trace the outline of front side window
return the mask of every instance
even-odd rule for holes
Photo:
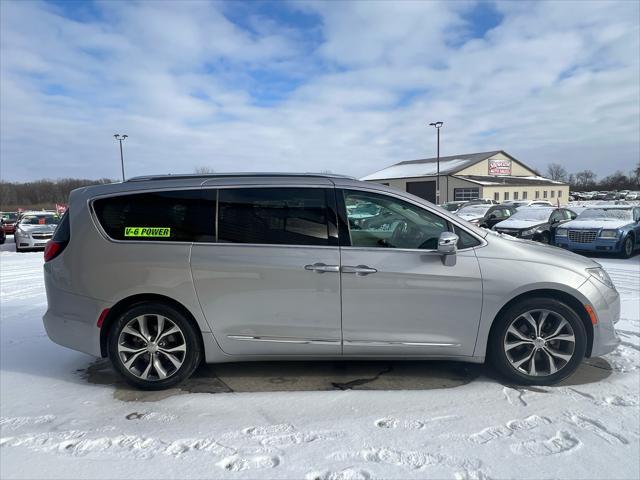
[[[441,217],[407,202],[392,197],[366,192],[346,190],[343,192],[351,241],[351,245],[355,247],[369,247],[415,249],[436,249],[438,240],[441,233],[449,230],[447,221]]]
[[[182,190],[180,191],[165,191],[130,194],[98,199],[92,203],[97,217],[107,235],[115,240],[198,242],[215,241],[215,197],[211,200],[207,200],[205,195],[199,190]]]
[[[240,188],[236,189],[219,189],[219,200],[218,241],[225,243],[301,245],[329,245],[338,242],[334,234],[330,235],[330,225],[335,225],[333,210],[329,210],[327,201],[328,195],[334,195],[332,191],[321,188]]]

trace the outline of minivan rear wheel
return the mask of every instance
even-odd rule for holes
[[[559,300],[547,298],[531,298],[518,303],[509,308],[497,319],[490,338],[488,355],[496,369],[508,380],[519,384],[542,385],[551,385],[571,375],[578,367],[585,355],[586,349],[587,337],[584,325],[575,311]]]
[[[135,305],[119,317],[111,327],[108,338],[108,353],[113,366],[123,376],[127,382],[141,389],[154,390],[164,389],[177,385],[189,377],[201,362],[202,354],[197,331],[183,313],[168,305],[150,302]]]

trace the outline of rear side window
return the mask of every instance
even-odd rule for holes
[[[335,225],[335,214],[328,207],[328,198],[334,192],[321,188],[242,188],[240,189],[219,189],[219,198],[218,241],[233,243],[298,245],[328,245],[333,242],[334,236],[330,235],[331,225]]]
[[[54,233],[52,240],[54,242],[61,243],[65,243],[69,242],[70,238],[70,230],[69,211],[67,210],[63,215]]]
[[[199,190],[181,190],[130,194],[94,200],[94,207],[97,217],[108,236],[117,240],[155,241],[202,242],[215,242],[215,191],[212,196]]]

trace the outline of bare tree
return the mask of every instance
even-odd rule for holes
[[[209,167],[205,166],[201,166],[196,168],[195,167],[194,173],[202,175],[215,173],[215,170]]]
[[[590,187],[595,186],[597,175],[593,171],[589,170],[584,170],[575,174],[576,182],[576,186],[583,187]]]
[[[568,173],[566,169],[562,165],[555,163],[550,163],[547,168],[547,174],[550,179],[555,181],[559,181],[566,182],[568,178]]]

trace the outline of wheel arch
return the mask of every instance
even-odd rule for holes
[[[109,311],[103,322],[100,332],[100,351],[103,358],[108,357],[108,349],[107,344],[110,330],[116,319],[125,312],[138,304],[151,302],[164,304],[174,308],[184,315],[198,333],[201,351],[204,353],[204,347],[201,328],[193,315],[183,304],[173,299],[164,295],[147,293],[143,294],[138,294],[127,297],[119,301],[109,309]]]
[[[498,320],[505,311],[514,305],[524,300],[531,298],[548,298],[561,301],[574,310],[581,320],[585,328],[587,336],[587,341],[585,357],[590,357],[592,350],[594,334],[593,327],[590,317],[583,304],[578,298],[564,291],[551,289],[537,289],[521,293],[514,297],[504,304],[493,319],[489,333],[488,338],[491,338],[494,333],[494,328]]]

